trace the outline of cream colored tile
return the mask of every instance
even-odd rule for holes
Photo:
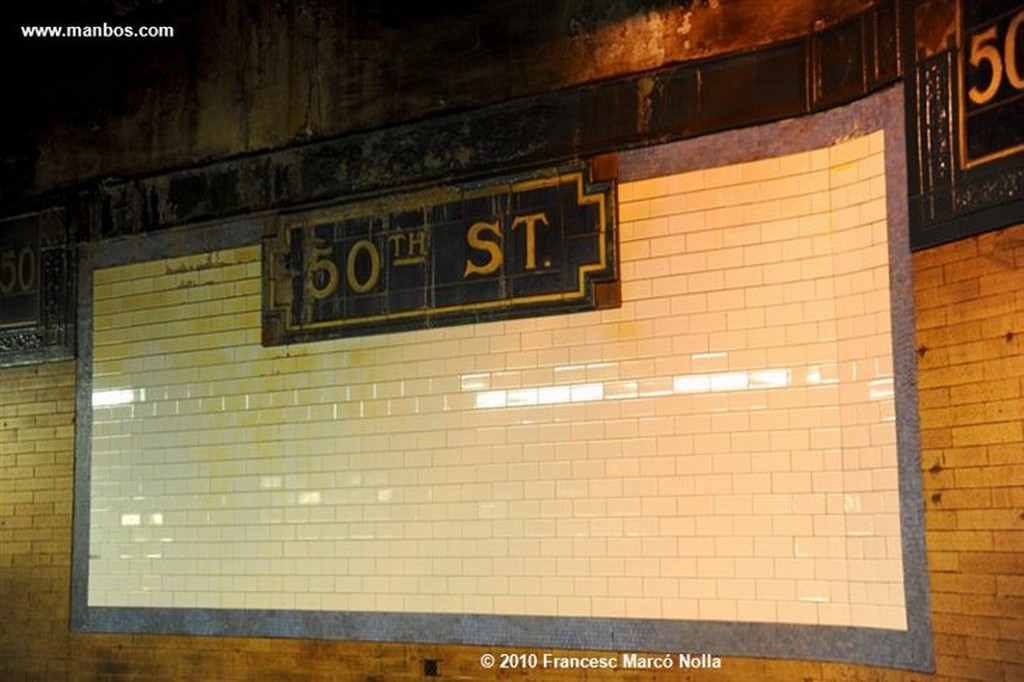
[[[93,597],[114,605],[135,601],[299,608],[623,616],[678,617],[898,626],[900,595],[865,587],[856,594],[875,611],[855,611],[821,601],[823,591],[795,593],[794,580],[828,580],[830,599],[853,577],[882,585],[901,576],[898,505],[877,496],[896,492],[891,377],[884,209],[880,159],[846,149],[834,152],[838,192],[826,193],[828,150],[620,186],[625,306],[615,310],[266,349],[259,346],[259,248],[147,263],[96,272],[94,385],[99,392],[132,388],[132,403],[95,410],[94,461],[117,486],[104,488],[104,472],[94,471],[94,493],[120,510],[110,525],[95,524],[92,542],[103,553],[137,551],[129,536],[151,529],[117,525],[138,485],[164,497],[177,549],[194,537],[193,551],[254,578],[213,584],[191,563],[159,559],[137,571],[163,579],[147,594],[111,578],[121,565],[116,558],[94,582]],[[130,433],[147,453],[147,470],[97,455],[119,450]],[[566,582],[508,582],[527,567]],[[434,562],[418,558],[426,543],[445,543],[448,553]],[[843,503],[851,495],[861,495],[860,517],[851,518]],[[222,457],[251,442],[253,457]],[[627,561],[644,576],[627,583]],[[877,563],[873,573],[856,563],[857,557]],[[186,457],[158,464],[156,453]],[[678,579],[698,574],[698,559],[701,587]],[[848,275],[832,280],[837,263]],[[758,192],[778,198],[757,203]],[[204,580],[173,582],[187,574]]]

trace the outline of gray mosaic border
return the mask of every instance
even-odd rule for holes
[[[82,248],[79,272],[76,459],[73,540],[71,624],[75,631],[391,641],[549,649],[584,649],[662,653],[705,652],[717,655],[844,662],[927,671],[934,670],[926,557],[917,401],[912,275],[908,235],[907,189],[902,87],[896,86],[848,106],[811,116],[620,154],[620,180],[627,181],[807,151],[853,136],[884,130],[885,142],[895,378],[902,542],[908,630],[898,631],[869,628],[779,624],[628,619],[271,610],[88,607],[87,596],[88,574],[92,361],[92,271],[97,268],[259,243],[262,227],[260,220],[174,230],[112,241]]]

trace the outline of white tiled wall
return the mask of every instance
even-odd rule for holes
[[[89,599],[90,605],[361,610],[728,620],[905,628],[896,456],[882,133],[807,153],[624,184],[619,187],[623,305],[620,309],[271,348],[260,346],[260,256],[258,246],[96,271]]]

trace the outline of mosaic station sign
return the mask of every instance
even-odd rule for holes
[[[452,189],[442,188],[404,196],[382,198],[280,217],[264,234],[263,343],[269,345],[594,309],[618,305],[614,190],[612,182],[590,182],[584,170],[574,170]]]
[[[961,67],[963,75],[961,145],[964,165],[969,166],[1004,157],[1024,149],[1024,129],[1020,124],[1024,116],[1024,10],[1012,3],[964,3],[962,14],[962,34]]]
[[[9,221],[4,224],[4,231],[0,235],[0,328],[8,328],[34,325],[38,323],[40,310],[39,283],[40,260],[39,255],[39,237],[34,224],[26,221]]]
[[[0,219],[0,366],[24,364],[72,357],[74,350],[74,301],[75,281],[73,252],[60,210],[49,210]]]
[[[1024,128],[1019,124],[1024,116],[1024,12],[1018,0],[991,0],[984,2],[932,3],[943,9],[931,23],[913,24],[914,60],[905,78],[908,101],[907,129],[911,248],[921,249],[1020,223],[1024,218]]]

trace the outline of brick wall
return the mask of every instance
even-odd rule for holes
[[[1024,226],[936,248],[915,256],[923,469],[937,667],[935,676],[823,663],[729,659],[725,670],[710,679],[983,680],[1024,680],[1024,438],[1021,433],[1024,366],[1020,352],[1024,321]],[[476,663],[483,649],[472,647],[302,641],[67,634],[72,470],[73,363],[58,363],[0,370],[0,598],[5,614],[0,621],[0,680],[341,679],[422,679],[423,659],[438,659],[442,678],[495,679]],[[585,676],[589,679],[671,679],[666,674]],[[549,673],[537,679],[566,679]]]
[[[68,632],[74,408],[74,362],[62,362],[0,370],[0,606],[5,615],[0,620],[0,679],[59,679],[68,666],[69,643]]]
[[[924,488],[933,616],[938,670],[951,677],[997,680],[1024,680],[1024,356],[1024,225],[916,254],[915,283]]]

